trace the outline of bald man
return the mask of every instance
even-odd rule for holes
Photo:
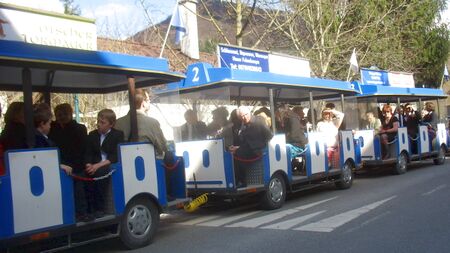
[[[252,163],[240,161],[238,159],[251,159],[261,157],[265,148],[273,136],[273,134],[267,126],[262,121],[257,119],[257,116],[252,115],[247,107],[242,106],[237,109],[237,116],[241,119],[242,125],[239,134],[239,146],[231,146],[230,151],[236,156],[235,170],[237,185],[237,187],[246,187],[244,170],[249,167]]]

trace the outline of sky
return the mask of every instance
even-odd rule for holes
[[[85,17],[96,19],[97,29],[99,34],[104,36],[118,38],[125,38],[145,28],[153,23],[157,23],[163,20],[170,15],[175,5],[176,0],[73,0],[80,8],[82,13],[81,15]],[[147,17],[144,9],[147,10],[148,15]]]
[[[81,16],[94,19],[96,20],[97,32],[99,36],[103,36],[123,39],[132,35],[148,26],[152,23],[157,23],[168,17],[171,13],[177,0],[74,0],[74,4],[79,6],[81,10]],[[58,0],[0,0],[1,2],[58,12],[64,13],[63,4]],[[147,10],[148,16],[144,10]]]
[[[96,20],[97,30],[98,35],[101,36],[119,39],[124,39],[147,27],[153,23],[158,23],[170,15],[175,5],[176,0],[74,0],[74,3],[80,7],[81,11],[81,16],[94,19]],[[0,0],[0,2],[7,2],[19,5],[27,6],[60,12],[63,12],[63,4],[58,0]],[[443,14],[442,21],[450,24],[450,11],[447,9]],[[450,7],[450,0],[447,0],[447,6]],[[146,16],[144,9],[147,10],[148,16]]]

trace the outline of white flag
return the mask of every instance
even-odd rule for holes
[[[185,21],[186,32],[186,36],[182,39],[181,44],[181,52],[191,58],[195,59],[199,59],[198,31],[196,9],[197,1],[186,1],[183,5],[182,3],[180,10]]]
[[[170,25],[176,28],[176,36],[175,43],[178,44],[182,41],[183,38],[186,34],[186,28],[181,14],[180,7],[177,3],[177,6],[172,16]]]
[[[449,80],[449,74],[447,66],[445,64],[444,74],[444,78],[446,81]]]
[[[354,49],[350,59],[349,61],[350,63],[350,67],[352,71],[356,74],[358,73],[359,68],[357,60],[356,51],[355,49]]]

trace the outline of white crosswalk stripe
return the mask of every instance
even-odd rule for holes
[[[267,229],[288,230],[288,229],[301,231],[320,232],[332,232],[337,228],[351,221],[391,200],[397,196],[391,196],[391,197],[342,213],[336,215],[303,225],[301,224],[328,211],[322,210],[286,220],[281,220],[288,216],[299,213],[302,211],[335,199],[338,197],[334,197],[323,200],[292,208],[275,212],[272,212],[262,216],[250,218],[264,212],[259,210],[245,210],[249,208],[241,208],[235,209],[230,212],[225,212],[219,215],[212,215],[196,217],[191,220],[185,221],[177,224],[185,225],[189,225],[213,227],[233,227],[256,228]],[[276,222],[278,219],[283,221]]]
[[[296,230],[307,231],[318,232],[331,232],[338,227],[343,225],[348,222],[355,219],[364,214],[374,209],[388,201],[396,197],[397,196],[392,196],[392,197],[379,201],[373,203],[350,211],[346,212],[312,223],[293,229]]]
[[[179,224],[184,225],[193,225],[204,222],[215,219],[222,217],[218,215],[211,215],[209,216],[205,216],[199,217],[194,219],[179,223]]]
[[[286,230],[298,225],[299,224],[307,220],[325,212],[326,211],[319,211],[314,213],[298,217],[281,222],[277,223],[262,227],[264,229],[273,229]]]
[[[197,225],[201,226],[205,226],[216,227],[224,225],[238,220],[261,212],[262,211],[254,211],[248,213],[240,214],[227,217],[222,217],[224,218],[217,219],[210,221],[197,224]]]
[[[293,209],[289,209],[274,213],[273,213],[259,217],[240,222],[225,226],[228,227],[241,227],[254,228],[264,224],[269,223],[278,219],[285,217],[285,216],[299,212],[299,210]]]
[[[339,197],[337,196],[323,200],[319,201],[304,205],[297,207],[293,208],[295,209],[300,210],[305,210],[317,205],[333,200]]]

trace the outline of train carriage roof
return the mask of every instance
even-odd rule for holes
[[[265,72],[256,72],[224,68],[215,68],[208,64],[202,63],[198,63],[188,67],[186,79],[171,85],[172,90],[178,90],[180,94],[184,94],[201,91],[202,97],[216,97],[221,88],[228,86],[231,98],[262,100],[268,99],[267,95],[269,87],[275,90],[275,99],[290,100],[300,100],[309,98],[309,91],[313,91],[315,97],[336,97],[336,93],[342,93],[346,95],[355,95],[358,91],[353,84],[349,82],[315,78],[300,77],[283,75]]]
[[[358,97],[363,98],[377,98],[378,102],[392,103],[396,103],[398,98],[400,98],[402,102],[408,102],[417,101],[420,99],[424,100],[428,100],[442,98],[447,98],[446,94],[440,89],[426,88],[408,88],[387,86],[375,85],[360,85],[361,90],[361,94],[358,94]]]
[[[134,76],[136,83],[136,87],[143,87],[178,81],[185,75],[169,71],[168,63],[166,59],[127,55],[107,52],[82,50],[45,46],[13,41],[0,40],[0,90],[22,91],[22,69],[28,67],[31,71],[33,91],[42,91],[76,93],[105,93],[123,90],[127,90],[127,76]]]

